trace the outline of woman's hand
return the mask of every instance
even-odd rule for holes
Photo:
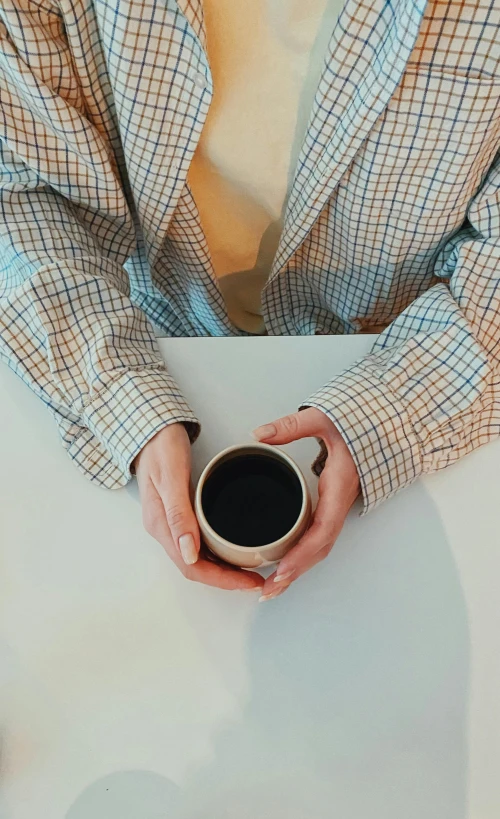
[[[187,579],[229,590],[257,591],[262,588],[263,579],[259,574],[242,570],[219,563],[200,554],[200,535],[190,496],[190,477],[191,471],[190,442],[183,424],[175,423],[164,428],[151,439],[136,458],[134,462],[140,493],[145,528],[163,547],[172,560]]]
[[[291,583],[327,556],[330,552],[341,530],[349,510],[360,493],[360,483],[356,466],[346,444],[332,421],[319,409],[309,408],[257,429],[254,433],[257,440],[270,444],[283,444],[307,437],[323,439],[328,452],[328,457],[319,481],[319,499],[312,524],[299,543],[287,553],[280,563],[278,569],[265,581],[261,600],[272,599],[285,591]]]

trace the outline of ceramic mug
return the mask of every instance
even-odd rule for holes
[[[299,541],[306,531],[310,523],[312,506],[310,493],[303,474],[292,458],[280,449],[269,445],[256,443],[228,447],[211,460],[202,472],[195,491],[195,510],[203,540],[212,553],[226,562],[244,568],[253,569],[272,564],[282,559],[287,552]],[[280,539],[262,546],[242,546],[224,539],[210,526],[205,516],[202,503],[203,489],[206,481],[218,466],[232,458],[246,455],[262,454],[279,461],[294,473],[300,482],[302,497],[300,513],[293,527]]]

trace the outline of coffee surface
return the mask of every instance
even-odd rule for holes
[[[302,505],[302,487],[297,475],[285,464],[267,455],[249,454],[235,457],[217,466],[205,483],[202,495],[202,505],[206,519],[214,531],[226,540],[237,545],[252,547],[262,546],[280,539],[291,530],[299,517]]]

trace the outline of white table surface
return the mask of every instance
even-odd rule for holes
[[[4,366],[0,370],[0,495],[0,819],[369,819],[497,819],[500,814],[500,603],[500,446],[491,444],[442,474],[422,480],[362,520],[353,513],[331,557],[274,602],[259,605],[252,595],[217,591],[186,582],[142,528],[135,486],[111,493],[86,483],[60,448],[52,420],[25,387]],[[292,410],[314,389],[370,348],[370,338],[302,338],[161,340],[170,366],[205,426],[194,452],[197,472],[210,455],[227,444],[246,440],[252,427]],[[306,470],[317,449],[312,441],[289,447]]]

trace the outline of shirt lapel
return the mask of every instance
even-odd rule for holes
[[[204,49],[206,50],[206,33],[204,21],[203,4],[200,0],[176,0],[176,3],[179,9],[186,19],[195,35],[199,40]]]
[[[427,0],[347,0],[332,35],[303,146],[300,153],[285,213],[283,231],[274,262],[270,280],[277,275],[303,241],[361,144],[388,103],[402,76],[418,35]]]
[[[108,0],[101,0],[96,5],[100,19],[101,37],[107,54],[108,74],[113,90],[123,152],[134,203],[142,230],[148,260],[152,266],[165,239],[171,218],[184,187],[189,164],[199,139],[211,99],[212,83],[204,46],[205,36],[201,3],[197,0],[152,0],[142,3],[137,0],[122,0],[117,4]]]

